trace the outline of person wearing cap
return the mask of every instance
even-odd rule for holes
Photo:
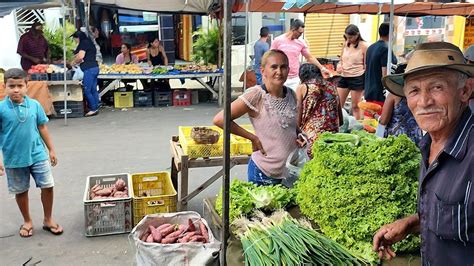
[[[20,38],[17,49],[17,53],[21,56],[21,65],[23,70],[27,71],[34,65],[41,64],[45,64],[50,62],[50,51],[48,47],[48,43],[46,39],[43,35],[43,25],[39,22],[34,22],[29,30],[24,34]]]
[[[97,88],[97,78],[99,73],[99,69],[98,64],[96,60],[96,48],[89,37],[85,33],[81,31],[77,31],[71,35],[74,39],[78,46],[74,52],[75,56],[71,64],[72,65],[79,65],[84,74],[83,79],[83,86],[89,111],[84,116],[93,116],[98,114],[99,108],[99,96]]]
[[[271,45],[271,49],[275,49],[283,51],[287,56],[289,60],[289,72],[287,80],[284,85],[291,88],[295,91],[300,81],[299,79],[300,55],[303,55],[309,63],[315,64],[321,71],[327,73],[328,71],[317,59],[310,54],[309,49],[307,44],[304,39],[299,39],[304,32],[305,25],[302,20],[296,19],[291,22],[290,30],[274,39]]]
[[[408,105],[421,129],[427,132],[420,144],[421,155],[417,209],[417,213],[381,227],[373,237],[373,248],[378,254],[380,258],[384,257],[390,259],[396,255],[390,246],[404,239],[410,234],[421,234],[421,251],[422,265],[474,265],[474,190],[472,186],[474,179],[474,116],[467,103],[473,92],[472,83],[466,81],[474,75],[474,65],[467,64],[460,49],[452,44],[444,42],[422,43],[417,46],[403,74],[385,76],[383,82],[390,92],[396,95],[406,97]]]

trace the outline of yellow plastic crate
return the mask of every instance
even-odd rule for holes
[[[189,158],[212,157],[219,157],[223,155],[223,144],[222,129],[215,126],[209,126],[207,127],[218,131],[221,135],[217,143],[213,144],[199,144],[194,141],[191,137],[191,129],[195,126],[179,126],[179,140],[185,154],[189,155]]]
[[[144,216],[151,214],[176,212],[177,200],[177,193],[172,183],[170,175],[168,172],[157,172],[153,173],[137,173],[131,175],[132,183],[133,211],[133,220],[134,226],[140,222]]]
[[[133,103],[133,92],[114,92],[114,107],[117,108],[130,108],[134,106]]]
[[[232,139],[231,143],[235,146],[233,150],[235,152],[230,154],[234,155],[251,155],[253,152],[252,142],[249,140],[245,138],[236,135],[232,135]],[[254,133],[254,130],[252,125],[239,125],[243,128],[252,133]]]

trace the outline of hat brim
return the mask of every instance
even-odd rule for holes
[[[445,68],[459,71],[467,75],[469,78],[474,77],[474,65],[462,64],[453,64],[449,65],[432,65],[420,67],[412,70],[405,73],[385,76],[382,80],[383,86],[392,93],[396,95],[401,97],[405,97],[403,89],[404,85],[405,77],[408,75],[435,68]],[[474,90],[473,93],[474,96]]]

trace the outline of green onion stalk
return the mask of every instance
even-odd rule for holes
[[[232,225],[234,233],[241,241],[243,247],[246,266],[287,265],[365,265],[369,264],[367,261],[355,255],[336,242],[326,237],[313,229],[308,221],[304,220],[297,220],[293,218],[285,211],[279,210],[268,217],[258,210],[252,220],[242,217],[234,221]]]

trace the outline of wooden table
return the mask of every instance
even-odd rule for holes
[[[217,172],[194,190],[190,193],[188,193],[188,184],[189,168],[197,168],[210,167],[223,166],[224,157],[200,158],[189,158],[189,156],[185,154],[179,142],[179,137],[174,135],[170,141],[171,157],[171,177],[174,187],[177,188],[178,196],[178,211],[185,210],[188,202],[193,198],[220,178],[223,174],[223,168]],[[248,155],[244,155],[240,156],[231,156],[230,168],[236,165],[243,165],[248,163],[250,156]],[[178,179],[178,173],[181,172],[181,173]]]

